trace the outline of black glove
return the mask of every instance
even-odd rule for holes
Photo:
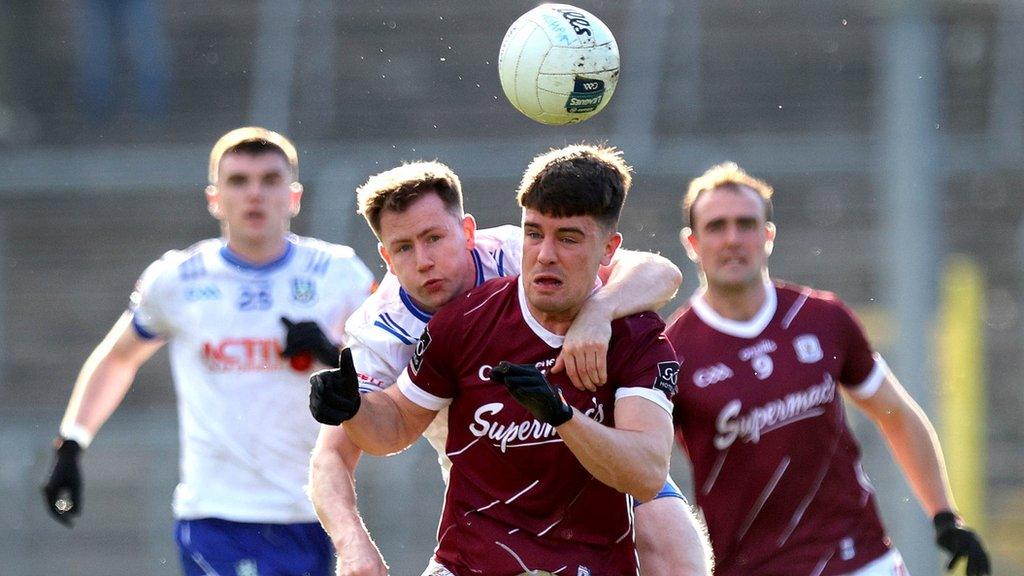
[[[312,321],[294,322],[283,316],[281,320],[287,328],[286,345],[281,355],[286,358],[305,352],[309,352],[325,366],[338,367],[339,352],[337,347],[325,334],[316,322]]]
[[[51,515],[59,522],[68,527],[72,527],[72,518],[76,517],[81,513],[82,503],[81,494],[82,482],[78,459],[82,449],[76,441],[59,439],[55,452],[54,463],[46,484],[42,488],[44,500]]]
[[[552,386],[535,366],[527,364],[520,365],[502,361],[491,373],[491,379],[505,385],[514,398],[532,413],[534,417],[541,421],[556,427],[571,419],[573,414],[571,406],[566,403],[560,390]]]
[[[357,374],[353,363],[350,349],[346,347],[341,351],[338,369],[318,371],[310,376],[310,412],[319,423],[336,426],[353,417],[360,407],[361,399],[359,391]]]
[[[933,522],[936,532],[936,541],[939,546],[952,554],[946,569],[952,571],[957,563],[963,558],[967,559],[965,575],[970,576],[982,576],[990,574],[990,561],[977,534],[972,530],[966,527],[961,519],[951,511],[945,511],[934,515]]]

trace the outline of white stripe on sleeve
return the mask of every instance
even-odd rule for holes
[[[616,401],[629,396],[639,396],[648,399],[663,409],[671,415],[673,410],[673,403],[667,398],[663,392],[654,389],[642,387],[628,387],[626,388],[620,388],[616,390],[615,397]]]
[[[399,377],[397,383],[401,392],[410,400],[414,403],[429,410],[440,410],[447,406],[452,402],[452,398],[444,398],[436,396],[418,387],[409,377],[407,368]]]
[[[850,393],[859,398],[864,399],[868,398],[874,395],[877,391],[886,377],[889,373],[889,367],[879,353],[875,352],[873,356],[875,360],[875,364],[872,370],[864,381],[859,384],[848,386]]]

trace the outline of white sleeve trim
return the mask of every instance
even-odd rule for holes
[[[426,409],[438,411],[446,407],[452,402],[452,398],[444,398],[433,395],[419,387],[412,381],[408,374],[408,368],[402,372],[397,381],[399,389],[410,401]]]
[[[649,388],[639,387],[627,387],[617,389],[615,395],[616,401],[626,397],[635,396],[642,397],[656,404],[671,415],[673,410],[673,404],[661,391]]]
[[[875,364],[872,370],[864,381],[859,384],[848,387],[849,391],[855,396],[862,399],[869,398],[875,394],[889,373],[889,368],[887,364],[880,354],[876,352],[873,356],[875,360]]]
[[[67,440],[72,440],[78,443],[82,449],[88,448],[92,441],[94,436],[81,425],[74,423],[62,424],[59,431],[60,436]]]

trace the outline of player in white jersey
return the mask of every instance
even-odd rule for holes
[[[346,326],[362,392],[385,389],[396,381],[411,359],[421,332],[436,310],[488,279],[519,274],[522,254],[523,230],[512,225],[477,231],[472,217],[463,213],[459,179],[446,166],[435,162],[416,162],[373,176],[359,191],[360,210],[381,242],[379,251],[391,270],[375,294],[352,316]],[[634,312],[658,307],[678,288],[678,270],[666,260],[651,254],[620,251],[613,265],[602,272],[606,284],[594,293],[568,333],[559,363],[578,386],[592,390],[606,379],[605,359],[611,319]],[[324,526],[332,536],[339,558],[338,575],[382,575],[388,570],[358,516],[351,476],[360,453],[340,427],[324,427],[314,453],[311,470],[311,494]],[[652,526],[672,527],[675,519],[686,516],[685,501],[668,497],[638,508],[637,518]],[[447,418],[443,410],[424,434],[438,452],[446,483],[449,462],[444,453]],[[651,545],[652,551],[681,556],[682,546],[670,536],[664,546]],[[310,402],[320,403],[315,388]]]
[[[358,367],[361,389],[365,392],[381,390],[395,383],[413,355],[416,343],[433,313],[420,307],[394,274],[388,273],[377,290],[348,320],[345,327],[354,363]],[[522,248],[522,231],[519,227],[507,225],[491,229],[477,230],[474,235],[474,248],[469,252],[475,286],[494,278],[519,274]],[[444,453],[444,445],[447,434],[446,411],[442,411],[423,435],[437,451],[443,477],[446,483],[450,463]],[[340,558],[346,556],[339,551]]]
[[[241,128],[224,135],[212,149],[207,197],[210,213],[222,223],[223,238],[203,241],[186,250],[168,252],[146,270],[138,282],[129,307],[83,367],[61,426],[55,465],[43,493],[54,517],[68,525],[81,509],[79,455],[122,400],[140,366],[167,342],[178,400],[181,448],[180,481],[173,498],[177,537],[185,574],[236,574],[328,576],[333,563],[331,547],[304,492],[309,455],[319,430],[307,413],[308,375],[318,367],[336,365],[345,320],[371,292],[372,274],[349,248],[289,234],[289,222],[298,212],[302,189],[297,180],[297,157],[294,146],[281,135],[259,128]]]

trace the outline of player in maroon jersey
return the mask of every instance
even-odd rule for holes
[[[691,183],[683,204],[691,225],[680,236],[688,253],[701,269],[702,286],[665,331],[682,363],[674,415],[678,438],[693,463],[695,497],[705,516],[716,557],[716,573],[722,576],[814,575],[903,575],[907,572],[880,523],[872,488],[860,466],[859,447],[845,420],[843,395],[861,409],[878,425],[926,512],[934,518],[938,544],[953,555],[949,568],[965,557],[967,575],[989,574],[989,561],[977,535],[956,515],[940,448],[930,422],[871,347],[853,313],[833,294],[771,280],[766,266],[776,232],[771,219],[771,187],[729,162],[712,168]]]
[[[674,353],[660,333],[664,326],[654,313],[634,314],[613,322],[607,362],[609,384],[592,391],[573,388],[564,372],[550,373],[569,325],[595,287],[599,266],[607,264],[622,240],[615,226],[631,178],[618,152],[604,148],[572,146],[538,157],[527,171],[519,192],[525,235],[521,276],[491,280],[442,308],[430,321],[398,386],[360,396],[348,353],[342,356],[343,369],[313,376],[318,402],[327,403],[352,440],[367,452],[384,455],[405,448],[419,436],[440,408],[448,407],[447,453],[452,464],[434,559],[425,574],[510,576],[539,573],[622,576],[638,574],[626,493],[645,501],[654,497],[665,483],[671,446],[671,404],[677,367]],[[688,566],[678,566],[679,574],[706,573],[701,545],[694,545]]]

